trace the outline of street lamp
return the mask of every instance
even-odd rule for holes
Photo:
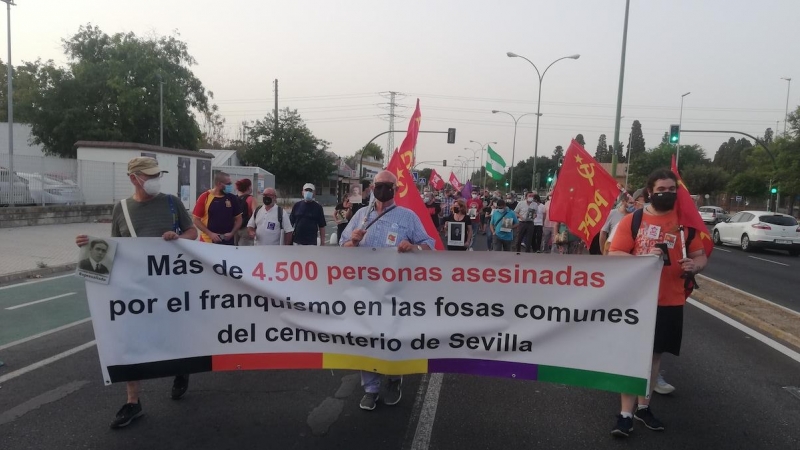
[[[787,129],[786,125],[788,121],[788,111],[789,99],[791,82],[792,78],[788,77],[782,77],[781,79],[786,81],[788,82],[787,89],[787,93],[786,108],[784,120],[784,137],[786,137],[787,133]],[[777,133],[777,128],[776,131]]]
[[[676,149],[676,169],[679,163],[680,141],[682,121],[682,113],[684,98],[692,92],[687,92],[681,96],[681,103],[679,119],[678,137]]]
[[[470,180],[471,182],[472,174],[474,174],[475,168],[475,162],[476,164],[478,158],[477,156],[477,152],[482,152],[482,149],[478,149],[464,148],[464,150],[471,151],[473,155],[473,161],[472,168],[470,176]]]
[[[496,110],[492,110],[492,114],[502,113],[510,116],[514,122],[514,132],[512,148],[512,154],[510,184],[511,189],[513,190],[513,180],[515,160],[515,149],[516,137],[518,121],[523,117],[527,115],[537,114],[535,113],[526,113],[516,117],[510,113],[503,111]]]
[[[9,198],[9,206],[13,206],[15,197],[14,192],[14,181],[15,177],[14,166],[13,143],[13,69],[11,57],[11,6],[15,4],[13,0],[0,0],[7,3],[7,22],[8,44],[7,74],[8,104],[8,134],[9,144],[8,148],[9,158],[9,177],[11,194]]]
[[[472,140],[468,141],[471,143],[475,143],[481,146],[481,166],[484,172],[484,175],[482,184],[482,188],[485,189],[486,181],[486,173],[483,161],[483,152],[485,151],[485,147],[489,145],[490,144],[497,144],[497,142],[488,142],[485,144]]]
[[[157,76],[159,82],[160,94],[160,146],[162,147],[164,146],[163,135],[163,88],[164,82],[162,77],[160,73],[158,73]]]
[[[540,111],[541,97],[541,90],[543,78],[549,68],[558,61],[565,59],[572,59],[576,60],[581,56],[578,54],[567,56],[557,59],[548,65],[544,72],[540,73],[535,64],[526,57],[511,52],[507,52],[507,57],[518,57],[523,59],[530,63],[533,66],[537,73],[539,81],[539,85],[537,107],[537,112],[536,133],[534,154],[533,169],[532,190],[536,191],[535,181],[536,177],[536,160],[538,156],[538,146],[539,124],[541,115]]]

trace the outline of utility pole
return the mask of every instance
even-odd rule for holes
[[[274,108],[274,115],[275,129],[277,132],[277,130],[279,126],[279,118],[278,95],[278,79],[274,79],[274,99],[275,103]]]
[[[0,0],[7,3],[8,56],[7,65],[8,109],[7,113],[8,117],[8,135],[9,143],[8,147],[9,157],[9,170],[11,193],[9,200],[9,206],[14,206],[14,181],[15,177],[14,166],[13,143],[13,68],[11,56],[11,7],[14,3],[13,0]]]
[[[630,0],[626,0],[626,4],[624,20],[624,25],[622,46],[620,67],[618,91],[616,113],[614,139],[613,144],[616,149],[617,143],[618,145],[621,120],[621,106],[623,90],[626,52],[629,9]],[[612,169],[611,173],[612,177],[616,179],[616,172],[618,159],[616,150],[612,154]]]

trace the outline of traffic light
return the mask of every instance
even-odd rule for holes
[[[506,188],[507,187],[509,186],[509,182],[507,180],[505,183]]]
[[[447,137],[447,143],[449,144],[453,144],[455,143],[456,133],[456,129],[454,128],[448,128]]]
[[[669,142],[675,144],[679,142],[680,129],[680,125],[678,125],[674,124],[670,126],[670,129]]]
[[[564,158],[562,157],[560,157],[558,161],[558,167],[561,167],[563,164]]]
[[[778,190],[777,187],[772,187],[771,192],[771,194],[777,194]]]
[[[443,167],[447,167],[447,160],[443,160]]]

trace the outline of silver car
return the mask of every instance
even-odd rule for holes
[[[32,199],[37,205],[79,205],[85,203],[85,199],[80,189],[77,185],[68,183],[37,173],[26,173],[18,172],[17,175],[26,183]]]
[[[717,224],[715,223],[723,222],[728,219],[729,215],[727,211],[723,210],[723,208],[715,206],[704,206],[699,208],[700,216],[705,223]]]
[[[24,179],[15,174],[12,182],[9,169],[0,166],[0,206],[7,206],[11,204],[18,206],[29,205],[33,203],[27,184]]]
[[[759,211],[743,211],[737,213],[727,220],[716,225],[713,231],[713,240],[715,244],[728,244],[740,246],[745,251],[752,251],[756,248],[763,248],[785,250],[792,256],[800,256],[800,227],[797,220],[789,215],[771,212]]]

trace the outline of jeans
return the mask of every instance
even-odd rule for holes
[[[493,248],[493,235],[490,227],[487,224],[486,229],[486,234],[487,250],[492,252]]]
[[[376,373],[375,372],[361,371],[361,384],[364,389],[365,393],[379,393],[380,391],[382,374]],[[402,379],[402,376],[388,376],[389,379],[392,380]]]
[[[493,251],[512,251],[513,239],[509,240],[505,240],[499,239],[496,235],[493,238]]]
[[[535,250],[532,246],[532,241],[534,234],[534,227],[532,222],[528,221],[521,221],[518,231],[516,243],[516,252],[522,252],[520,251],[530,252]],[[521,248],[524,247],[524,250]]]
[[[477,218],[476,220],[472,221],[471,226],[472,224],[472,239],[471,243],[470,248],[474,249],[475,244],[479,231],[480,224],[479,223]]]
[[[552,227],[547,227],[543,229],[542,246],[541,250],[545,253],[551,253],[552,242],[553,236],[553,232]]]

